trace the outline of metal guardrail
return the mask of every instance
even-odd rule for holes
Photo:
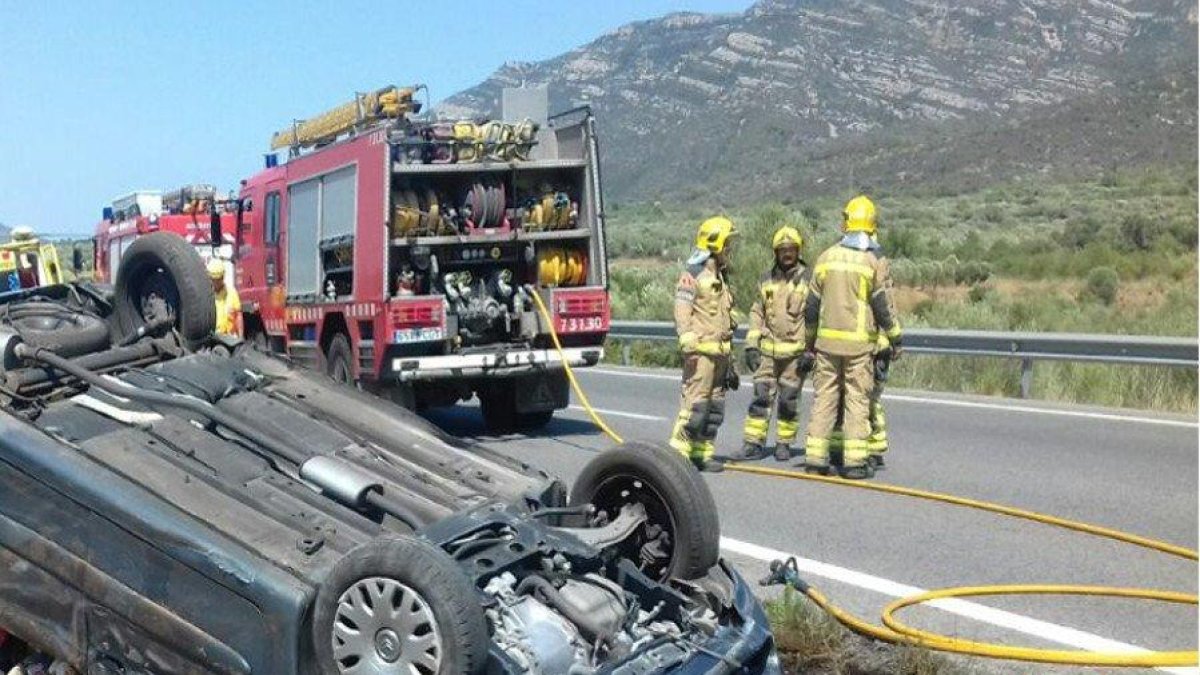
[[[1033,362],[1040,360],[1049,360],[1104,363],[1116,365],[1149,365],[1196,368],[1200,362],[1200,342],[1193,338],[1182,338],[1091,334],[945,330],[933,329],[907,329],[904,333],[904,348],[907,353],[955,356],[1012,358],[1021,360],[1021,397],[1028,398],[1031,388]],[[676,341],[676,334],[670,322],[648,321],[614,321],[609,332],[610,337],[627,340]],[[622,351],[624,363],[629,363],[629,353],[627,345]],[[735,341],[744,341],[745,329],[735,334]]]

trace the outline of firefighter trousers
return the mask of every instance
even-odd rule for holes
[[[727,371],[730,366],[728,355],[712,355],[693,353],[685,353],[683,359],[681,407],[673,428],[669,445],[692,461],[705,461],[713,458],[715,437],[724,418],[725,408]]]
[[[807,466],[825,467],[829,465],[830,445],[839,416],[843,424],[843,467],[855,467],[865,465],[868,457],[868,436],[870,432],[870,395],[875,384],[871,352],[850,356],[842,356],[818,352],[813,376],[814,398],[805,444]]]
[[[886,416],[881,398],[884,390],[884,381],[876,380],[869,396],[870,414],[869,418],[870,430],[867,440],[867,448],[870,455],[881,455],[889,451]],[[830,441],[830,450],[833,457],[839,457],[843,451],[843,423],[840,414]]]
[[[778,357],[764,355],[753,376],[753,396],[743,428],[745,442],[765,445],[769,432],[772,408],[776,408],[776,438],[778,443],[793,444],[797,434],[799,401],[804,377],[799,371],[797,356]]]

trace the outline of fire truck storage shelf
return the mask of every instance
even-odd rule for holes
[[[493,234],[404,237],[391,239],[391,245],[396,246],[462,244],[478,244],[514,242],[549,241],[588,239],[591,235],[590,230],[583,228],[537,232],[528,232],[517,230]]]
[[[504,162],[464,163],[434,164],[424,164],[393,162],[393,172],[404,174],[437,174],[460,173],[479,173],[513,171],[523,172],[528,171],[582,168],[586,167],[586,159],[543,159],[539,160]]]

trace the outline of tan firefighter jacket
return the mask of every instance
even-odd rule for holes
[[[757,295],[750,314],[750,324],[746,339],[747,347],[756,347],[766,356],[785,358],[795,356],[804,349],[805,331],[804,311],[808,288],[808,271],[803,262],[799,260],[793,269],[785,271],[776,266],[759,282]]]
[[[821,352],[842,356],[853,356],[874,351],[880,331],[893,341],[898,340],[901,333],[892,296],[892,285],[888,264],[875,242],[865,233],[851,233],[821,254],[814,266],[805,310],[807,342]]]
[[[712,355],[726,355],[730,354],[732,336],[736,326],[733,316],[733,297],[723,272],[719,270],[714,258],[693,254],[677,284],[674,308],[674,321],[682,352]]]

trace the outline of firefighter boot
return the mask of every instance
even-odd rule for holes
[[[776,443],[774,451],[774,456],[776,460],[785,462],[791,460],[793,456],[793,451],[790,444],[782,441]]]
[[[766,452],[762,444],[749,440],[744,442],[741,453],[738,459],[749,461],[753,461],[762,459],[766,456]]]

